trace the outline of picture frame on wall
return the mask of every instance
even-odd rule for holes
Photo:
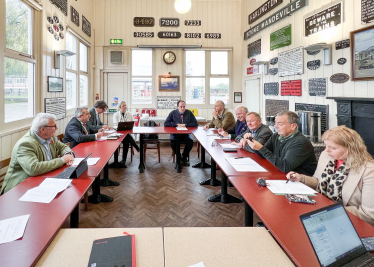
[[[159,91],[166,91],[179,92],[180,90],[180,76],[159,75]]]
[[[354,31],[350,32],[351,48],[351,81],[365,81],[374,80],[374,48],[373,44],[374,36],[374,25],[368,27]]]
[[[234,103],[242,103],[242,92],[234,92]]]
[[[58,77],[48,76],[48,92],[63,92],[63,78]]]

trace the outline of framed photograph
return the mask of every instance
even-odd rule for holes
[[[354,31],[350,32],[351,48],[351,81],[363,81],[374,80],[374,48],[373,44],[374,36],[374,25],[368,27]]]
[[[63,78],[58,77],[48,76],[48,92],[63,92]]]
[[[234,92],[234,103],[242,103],[242,92]]]
[[[167,76],[159,76],[159,91],[168,91],[179,92],[180,90],[180,85],[179,76],[171,76],[165,75]]]

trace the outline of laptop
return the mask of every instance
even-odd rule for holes
[[[88,169],[88,165],[87,162],[88,158],[93,154],[91,153],[86,157],[76,166],[72,166],[67,168],[57,175],[55,178],[66,179],[74,178],[78,178],[84,171]]]
[[[118,125],[117,131],[132,130],[134,125],[135,121],[130,121],[128,122],[119,122]]]
[[[368,252],[363,244],[354,227],[345,209],[342,204],[338,203],[301,215],[300,218],[306,232],[321,266],[327,267],[344,266],[374,266],[374,255]]]

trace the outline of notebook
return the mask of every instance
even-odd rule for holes
[[[128,122],[119,122],[118,125],[117,131],[132,130],[135,122],[134,121],[130,121]]]
[[[340,266],[371,266],[374,262],[374,256],[367,251],[348,216],[342,204],[338,203],[316,210],[312,212],[301,215],[300,218],[306,232],[321,266],[331,267]]]

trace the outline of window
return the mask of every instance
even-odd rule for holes
[[[132,104],[152,104],[152,50],[132,50]]]
[[[5,79],[4,80],[4,119],[5,123],[29,118],[34,116],[34,89],[35,65],[36,61],[33,57],[32,49],[33,41],[33,34],[32,30],[33,26],[33,10],[26,4],[19,0],[6,0],[6,44],[4,62]]]
[[[89,88],[88,79],[88,47],[84,44],[75,36],[72,33],[68,32],[66,34],[66,49],[72,52],[77,53],[73,56],[66,57],[66,108],[69,109],[75,108],[78,106],[84,106],[88,105],[88,86]]]
[[[213,104],[218,100],[222,100],[225,104],[229,104],[230,88],[229,65],[229,51],[206,51],[186,51],[186,81],[186,102],[189,104]],[[209,87],[208,91],[204,90]],[[209,98],[209,102],[205,100]]]

